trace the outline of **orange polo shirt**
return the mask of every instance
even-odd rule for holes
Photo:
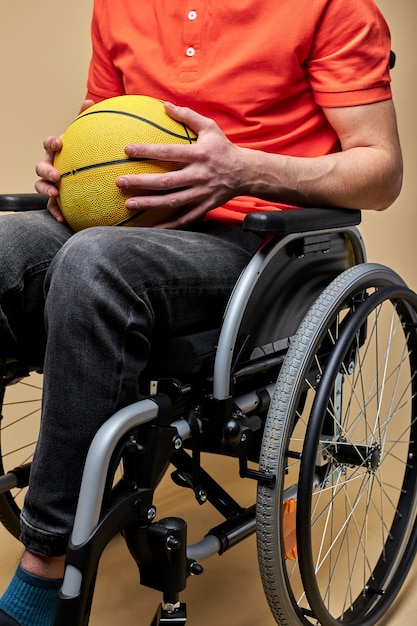
[[[123,94],[144,94],[190,107],[203,115],[213,118],[232,142],[244,147],[296,156],[313,157],[340,150],[337,136],[327,121],[322,108],[362,105],[389,99],[391,95],[388,62],[390,47],[389,29],[373,0],[145,0],[95,0],[92,27],[93,50],[88,79],[88,97],[96,101]],[[209,213],[207,217],[229,221],[241,221],[248,211],[274,209],[281,205],[254,198],[238,197]]]

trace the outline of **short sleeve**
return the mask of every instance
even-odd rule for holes
[[[87,98],[91,98],[95,101],[99,101],[110,97],[122,95],[124,92],[124,87],[122,77],[112,61],[108,52],[110,48],[109,41],[109,37],[107,4],[106,0],[94,0],[93,15],[91,29],[92,53],[89,67],[87,89]]]
[[[308,68],[310,80],[317,104],[324,107],[352,106],[380,101],[391,98],[389,63],[391,41],[387,23],[373,0],[319,0],[319,9],[315,34],[308,61]]]

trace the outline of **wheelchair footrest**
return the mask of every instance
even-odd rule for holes
[[[186,605],[183,603],[177,603],[179,604],[174,606],[160,605],[153,620],[151,626],[158,626],[171,625],[175,624],[179,626],[182,626],[186,624]]]

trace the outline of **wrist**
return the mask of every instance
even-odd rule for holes
[[[288,191],[288,186],[285,185],[284,181],[288,158],[284,155],[267,153],[256,149],[243,148],[244,173],[241,194],[246,195],[276,202],[283,201],[284,191]]]

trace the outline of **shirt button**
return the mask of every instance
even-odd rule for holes
[[[195,54],[195,49],[192,47],[188,47],[186,51],[186,55],[189,57],[193,57]]]
[[[189,11],[188,15],[188,19],[192,21],[193,21],[197,18],[197,14],[196,11],[192,10],[193,11]]]

